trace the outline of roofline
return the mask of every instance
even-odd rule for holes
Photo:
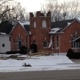
[[[59,32],[61,32],[71,25],[73,23],[76,21],[78,21],[80,24],[80,22],[76,17],[75,20],[69,25],[64,28]]]
[[[25,28],[23,28],[24,27],[25,26],[21,25],[20,21],[17,22],[22,26],[23,26],[23,27],[21,27],[26,31],[27,35],[28,33]],[[29,23],[29,25],[30,25],[30,24]]]
[[[10,34],[0,34],[0,35],[5,36],[10,36]]]
[[[25,26],[22,27],[22,26],[19,21],[18,21],[9,34],[11,34],[12,33],[14,29],[17,25],[19,23],[24,30],[25,30],[28,35],[28,33],[23,27]]]
[[[56,33],[47,33],[51,35],[54,34],[63,34],[65,32],[58,32]]]
[[[14,29],[18,22],[17,21],[16,25],[15,24],[9,34],[11,34],[12,33]]]

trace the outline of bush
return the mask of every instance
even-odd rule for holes
[[[37,45],[35,44],[31,44],[30,49],[34,50],[33,51],[33,53],[36,53],[37,51]]]
[[[9,54],[13,54],[20,53],[19,51],[8,51],[5,53]]]
[[[69,49],[66,56],[70,58],[71,59],[79,59],[80,57],[80,52],[74,52],[70,49]]]
[[[75,53],[71,50],[73,49],[69,49],[66,56],[69,57],[70,57]]]
[[[20,54],[27,54],[27,47],[23,46],[20,48]]]

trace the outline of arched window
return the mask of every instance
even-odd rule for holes
[[[42,22],[42,27],[45,28],[47,27],[46,22],[44,19]]]
[[[72,37],[71,47],[74,48],[80,48],[80,42],[75,42],[74,40],[80,36],[76,35]]]
[[[46,48],[48,47],[48,42],[46,41],[43,42],[43,47]]]
[[[36,21],[34,21],[34,28],[36,28]]]
[[[25,45],[27,48],[28,45],[27,44],[28,42],[26,37],[25,40]]]
[[[22,39],[20,38],[18,38],[18,47],[19,51],[22,45]]]

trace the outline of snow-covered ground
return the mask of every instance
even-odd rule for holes
[[[54,70],[65,70],[76,69],[80,69],[80,64],[77,64],[73,62],[69,59],[67,59],[69,58],[65,56],[67,55],[63,55],[59,54],[61,55],[57,55],[43,56],[34,56],[30,57],[30,56],[23,55],[23,57],[27,57],[26,58],[25,60],[17,60],[13,59],[1,60],[0,58],[0,72],[15,72],[18,71],[16,72],[23,71],[39,71]],[[33,67],[24,67],[23,65],[24,63],[29,64]],[[7,56],[9,55],[0,55],[0,57]],[[18,56],[21,57],[22,57],[22,56]]]

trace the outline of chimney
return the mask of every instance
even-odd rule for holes
[[[41,12],[39,11],[36,12],[36,17],[41,16]]]
[[[51,17],[51,13],[50,10],[47,14],[47,16]]]
[[[30,18],[34,17],[33,13],[30,13]]]

